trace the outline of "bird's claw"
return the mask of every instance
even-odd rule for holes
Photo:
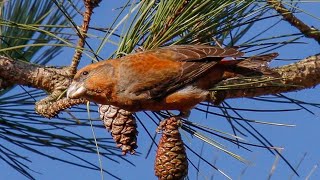
[[[138,48],[134,50],[136,53],[145,51],[145,48],[141,46],[138,47]]]
[[[179,119],[183,118],[188,119],[189,115],[190,117],[191,111],[189,110],[185,111],[180,111],[179,115],[176,117],[179,117]]]

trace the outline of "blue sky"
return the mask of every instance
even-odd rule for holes
[[[284,147],[283,154],[295,167],[298,163],[305,153],[308,153],[299,170],[300,176],[303,180],[307,176],[314,166],[318,164],[320,160],[320,145],[318,141],[320,137],[319,130],[320,126],[319,109],[307,107],[314,111],[314,115],[303,110],[290,112],[279,112],[275,113],[265,112],[254,113],[245,111],[240,113],[247,118],[264,121],[297,125],[294,127],[284,127],[256,124],[253,125],[277,147]],[[248,166],[238,161],[216,149],[208,145],[203,145],[203,143],[195,138],[182,133],[186,144],[198,152],[202,151],[202,155],[206,160],[211,162],[235,179],[241,176],[242,179],[266,179],[273,163],[276,158],[266,150],[258,148],[249,148],[254,152],[248,152],[235,146],[220,139],[215,139],[225,144],[228,149],[238,153],[240,155],[251,162]],[[139,156],[135,156],[127,155],[126,158],[134,163],[135,166],[123,161],[119,163],[115,163],[107,159],[102,159],[102,164],[104,168],[120,178],[125,180],[148,179],[156,179],[153,170],[153,163],[156,149],[153,147],[148,158],[145,158],[147,151],[150,146],[151,141],[139,123],[139,127],[138,146]],[[30,157],[33,161],[31,168],[43,174],[35,174],[35,178],[44,180],[63,179],[101,179],[100,172],[85,169],[68,165],[36,155],[30,153]],[[113,9],[126,3],[126,1],[120,0],[110,0],[102,2],[100,7],[95,10],[91,24],[92,26],[109,27],[118,11]],[[303,58],[320,52],[320,46],[312,40],[303,39],[309,44],[303,45],[290,45],[276,50],[280,53],[280,58]],[[235,99],[226,101],[234,107],[257,109],[275,109],[298,108],[296,105],[290,104],[263,103],[258,101],[246,99]],[[232,130],[228,124],[222,117],[212,116],[205,117],[204,113],[193,112],[189,119],[209,126],[217,129],[221,129],[232,133]],[[285,94],[290,97],[304,101],[311,102],[320,102],[319,91],[319,87],[311,89]],[[301,7],[318,18],[318,19],[307,16],[301,16],[307,19],[307,23],[319,28],[320,11],[316,11],[320,8],[320,3],[308,3]],[[200,166],[199,179],[210,179],[212,175],[216,179],[224,179],[223,176],[201,161]],[[287,179],[291,176],[292,172],[281,159],[273,176],[273,179]],[[23,179],[25,178],[3,164],[0,164],[1,172],[1,176],[5,179]],[[68,64],[73,56],[73,49],[67,49],[56,58],[58,63]],[[291,31],[291,26],[284,22],[275,29],[268,30],[270,34]],[[102,57],[109,57],[112,52],[116,47],[108,43],[99,55]],[[148,119],[144,116],[140,115],[143,122],[151,133],[154,133],[156,126]],[[82,135],[92,136],[91,128],[72,128],[73,131],[81,131]],[[94,129],[98,137],[110,137],[109,133],[102,129]],[[196,179],[197,174],[194,168],[190,166],[189,179]],[[198,158],[189,151],[188,156],[196,165],[198,162]],[[99,164],[97,155],[86,156],[93,162]],[[319,179],[320,175],[320,171],[316,169],[311,179]],[[90,59],[84,56],[82,60],[81,66],[90,63]],[[60,152],[52,149],[43,148],[43,150],[53,154]],[[273,62],[272,66],[282,65],[288,62]],[[98,45],[97,41],[92,41],[92,45],[95,49]],[[256,28],[258,30],[263,28],[264,24],[258,24]],[[105,179],[114,179],[110,175],[104,174]],[[80,116],[85,119],[86,114],[78,114]],[[254,141],[250,137],[246,139],[250,142]],[[222,113],[218,110],[213,108],[212,111]],[[98,115],[93,113],[92,117],[98,117]],[[240,173],[246,169],[243,175]],[[293,179],[299,179],[295,175]]]

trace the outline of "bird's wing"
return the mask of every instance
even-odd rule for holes
[[[148,98],[148,99],[165,97],[167,95],[193,82],[203,75],[221,60],[225,57],[237,57],[243,55],[243,53],[233,48],[228,48],[224,49],[216,47],[203,45],[176,45],[174,46],[164,47],[153,50],[146,51],[134,54],[127,57],[121,68],[121,72],[122,80],[120,84],[122,90],[131,93],[133,99]]]
[[[239,57],[243,55],[243,53],[234,48],[222,48],[214,46],[202,45],[172,45],[174,46],[169,46],[158,48],[159,49],[149,50],[141,53],[151,53],[165,58],[166,57],[172,60],[177,61],[204,61],[204,59],[207,61],[216,61],[216,59],[210,59],[210,57],[212,58],[217,57],[221,58],[226,57]]]

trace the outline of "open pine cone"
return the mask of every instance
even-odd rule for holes
[[[107,130],[111,132],[111,134],[117,145],[117,147],[121,148],[124,155],[128,152],[132,154],[134,154],[137,147],[137,136],[138,134],[136,120],[132,113],[111,105],[99,105],[99,111],[101,120],[102,119]]]
[[[155,173],[159,180],[182,180],[187,176],[188,172],[188,164],[187,157],[184,145],[178,128],[180,127],[181,121],[176,119],[176,117],[172,117],[161,122],[158,128],[160,130],[162,130],[162,135],[158,147],[155,163]]]

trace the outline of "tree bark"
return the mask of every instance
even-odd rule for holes
[[[313,27],[309,27],[309,26],[299,19],[289,10],[285,8],[286,7],[282,5],[281,1],[277,0],[267,0],[267,3],[273,8],[277,11],[277,13],[281,15],[285,21],[286,21],[299,30],[305,37],[314,39],[315,40],[320,44],[320,31],[317,29]]]
[[[320,83],[320,54],[316,54],[318,55],[311,56],[297,62],[281,67],[273,68],[273,70],[279,73],[280,77],[275,79],[262,77],[262,78],[257,77],[257,78],[246,79],[240,78],[230,79],[223,81],[216,85],[213,89],[215,93],[212,95],[217,98],[221,97],[224,99],[233,98],[248,97],[252,97],[282,93],[310,88],[314,87]]]
[[[36,112],[44,116],[49,118],[53,117],[63,110],[77,104],[85,103],[86,101],[83,99],[76,99],[58,98],[60,97],[64,97],[63,94],[70,84],[72,79],[72,75],[70,75],[69,67],[49,67],[33,64],[23,61],[17,60],[13,60],[4,56],[0,56],[0,78],[6,85],[11,84],[11,85],[15,84],[22,85],[44,90],[49,93],[49,96],[37,102],[35,108]]]

